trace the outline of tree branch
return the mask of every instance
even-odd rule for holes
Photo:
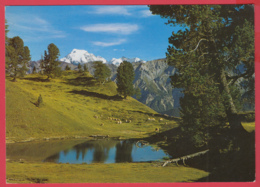
[[[197,50],[197,48],[198,48],[201,41],[206,40],[206,41],[208,40],[203,38],[201,39],[200,40],[197,45],[195,49],[191,50],[190,53],[195,52],[193,51]]]
[[[210,150],[208,149],[204,151],[203,151],[188,155],[178,158],[169,160],[163,163],[165,164],[161,165],[164,167],[165,166],[169,163],[176,162],[177,166],[178,165],[178,161],[182,160],[185,165],[185,160],[189,158],[191,158],[205,154]]]
[[[228,85],[233,84],[240,78],[246,76],[247,74],[247,72],[244,73],[239,75],[233,76],[228,76],[227,74],[227,78],[230,79],[232,80],[228,83]]]

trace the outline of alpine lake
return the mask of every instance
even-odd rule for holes
[[[96,139],[98,140],[73,140],[53,141],[37,142],[17,143],[7,144],[6,150],[7,154],[7,159],[14,160],[24,160],[28,161],[62,163],[76,164],[80,164],[87,163],[85,164],[100,163],[106,164],[111,163],[122,163],[158,161],[161,161],[165,158],[171,158],[168,153],[167,153],[158,147],[151,145],[147,142],[128,140]]]

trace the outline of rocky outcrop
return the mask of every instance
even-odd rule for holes
[[[171,84],[170,76],[174,74],[176,70],[173,66],[168,66],[166,59],[159,59],[157,60],[149,61],[145,63],[132,63],[135,70],[135,76],[134,85],[137,89],[138,86],[141,90],[141,98],[138,100],[156,111],[160,113],[168,114],[169,115],[178,116],[179,100],[182,95],[180,89],[174,89]]]

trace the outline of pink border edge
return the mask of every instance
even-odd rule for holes
[[[87,0],[40,0],[36,1],[32,0],[4,0],[0,2],[0,47],[1,51],[0,52],[0,121],[1,124],[0,135],[0,187],[5,186],[38,186],[42,184],[6,184],[5,163],[5,156],[6,152],[5,147],[5,70],[4,44],[5,6],[38,5],[37,6],[41,5],[45,6],[50,5],[136,5],[159,4],[255,4],[255,73],[260,71],[260,57],[259,53],[260,45],[260,1],[256,0],[181,0],[183,1],[175,0],[149,0],[151,1],[143,0],[97,0],[93,1]],[[195,186],[199,187],[208,186],[216,187],[220,185],[222,186],[237,187],[243,186],[251,187],[255,187],[259,186],[259,171],[260,165],[258,160],[260,151],[259,146],[260,137],[258,137],[260,129],[256,126],[256,182],[239,182],[217,183],[171,183],[108,183],[104,184],[98,183],[91,183],[85,184],[81,183],[75,184],[44,184],[46,186],[80,186],[101,186],[105,185],[109,187],[110,186],[127,186],[125,187],[132,186],[159,186],[163,185],[164,187],[173,186],[179,186],[183,187],[190,186]],[[256,104],[256,125],[259,121],[259,106],[260,102],[259,97],[260,93],[260,79],[257,73],[256,73],[255,80],[255,88],[256,96],[255,100]]]

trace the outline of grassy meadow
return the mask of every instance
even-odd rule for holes
[[[6,79],[6,132],[7,142],[18,141],[26,141],[38,139],[65,138],[72,138],[87,137],[93,135],[109,135],[110,137],[131,138],[135,138],[144,137],[155,133],[155,128],[166,129],[177,126],[176,122],[171,120],[165,119],[159,123],[159,118],[153,110],[134,99],[130,97],[123,99],[117,96],[116,85],[114,82],[108,82],[103,85],[98,83],[90,75],[71,71],[66,71],[61,78],[53,79],[47,81],[45,76],[34,74],[29,75],[15,82]],[[37,98],[41,94],[43,101],[43,107],[36,107]],[[155,118],[155,121],[148,121],[147,118]],[[122,121],[122,124],[117,124],[116,119]],[[131,121],[131,123],[126,123],[126,120]],[[167,125],[163,125],[167,122]]]

